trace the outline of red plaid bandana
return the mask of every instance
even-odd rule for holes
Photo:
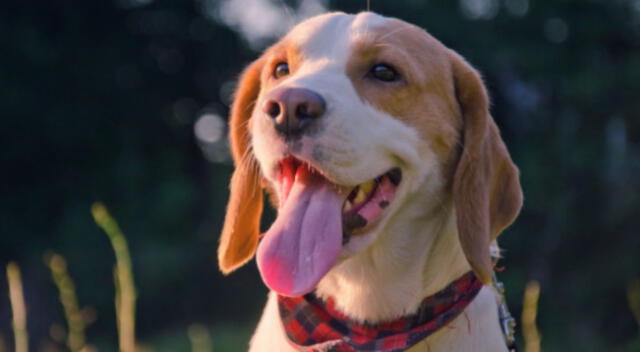
[[[350,319],[336,309],[332,298],[324,302],[312,293],[301,297],[288,297],[278,296],[279,313],[290,343],[300,351],[311,352],[379,352],[383,351],[396,352],[405,351],[450,322],[460,314],[475,297],[484,285],[470,271],[439,292],[424,299],[418,311],[414,314],[397,319],[393,321],[376,324],[359,323]]]

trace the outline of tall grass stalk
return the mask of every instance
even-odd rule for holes
[[[521,318],[522,327],[525,344],[525,352],[540,352],[541,346],[541,338],[536,323],[539,296],[540,292],[540,287],[538,282],[532,279],[526,286],[523,301],[523,308]]]
[[[213,352],[213,347],[211,337],[207,328],[200,324],[193,324],[188,327],[187,332],[191,346],[191,352]]]
[[[65,316],[68,326],[67,345],[70,351],[74,352],[81,351],[85,345],[85,323],[79,306],[74,283],[67,271],[67,264],[64,258],[60,255],[54,253],[45,257],[45,261],[51,271],[53,280],[59,292],[60,300],[64,310]]]
[[[125,352],[134,352],[136,347],[135,334],[135,315],[136,293],[134,282],[130,255],[126,239],[116,222],[102,203],[97,202],[92,205],[91,210],[94,220],[105,232],[108,236],[110,240],[116,256],[116,264],[114,270],[116,293],[116,300],[115,300],[118,329],[120,351]]]
[[[628,287],[627,291],[627,295],[629,306],[638,325],[639,333],[640,335],[640,279],[636,279],[631,281]]]
[[[12,324],[13,328],[16,352],[28,352],[27,312],[24,298],[22,281],[19,267],[16,263],[10,262],[7,266],[7,276],[9,288],[9,293],[12,310],[13,320]]]

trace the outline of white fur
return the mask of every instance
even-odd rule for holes
[[[451,199],[444,199],[444,185],[439,164],[427,141],[422,140],[413,128],[363,102],[345,73],[345,66],[350,54],[350,46],[355,38],[385,21],[384,17],[369,13],[359,15],[331,14],[316,17],[297,26],[286,37],[301,46],[304,57],[303,65],[279,85],[312,89],[323,96],[327,103],[327,110],[323,120],[323,131],[314,137],[304,136],[294,154],[321,170],[327,178],[340,185],[353,186],[367,181],[395,167],[402,168],[403,177],[395,198],[377,225],[365,234],[353,237],[344,248],[340,261],[319,283],[316,293],[323,298],[333,296],[337,308],[353,319],[374,323],[413,313],[424,298],[442,289],[470,269],[459,242]],[[505,351],[506,347],[498,324],[496,294],[486,286],[461,316],[411,350],[416,351]],[[252,139],[253,151],[267,180],[277,184],[278,162],[284,154],[293,152],[277,136],[268,117],[257,107],[252,115]],[[271,293],[262,317],[250,345],[250,351],[293,351],[286,340],[278,313],[275,293]],[[258,98],[257,106],[261,105],[264,90]]]

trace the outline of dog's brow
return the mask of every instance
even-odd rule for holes
[[[394,48],[393,46],[387,43],[374,43],[370,45],[370,46],[374,48],[384,48],[382,49],[390,48],[390,49]]]
[[[389,32],[382,32],[382,35],[376,36],[377,33],[367,30],[366,32],[362,32],[362,36],[358,38],[359,44],[375,48],[393,48],[392,46],[385,42],[385,40],[392,36],[404,31],[410,30],[412,28],[403,26],[395,29]]]

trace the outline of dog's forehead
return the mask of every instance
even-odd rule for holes
[[[303,52],[305,57],[310,58],[330,57],[334,60],[347,57],[350,51],[350,47],[357,38],[365,37],[374,33],[391,20],[389,18],[370,12],[365,12],[355,15],[340,13],[331,13],[311,18],[299,24],[290,31],[285,39],[297,47]]]

